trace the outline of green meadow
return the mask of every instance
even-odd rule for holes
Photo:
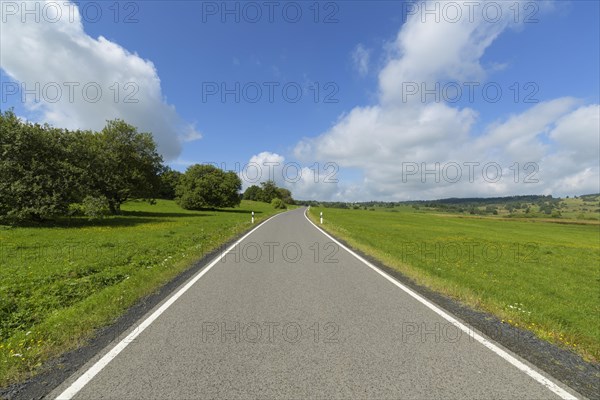
[[[323,228],[358,249],[406,275],[418,283],[456,299],[475,308],[495,314],[505,323],[532,331],[539,337],[577,352],[587,360],[597,362],[600,358],[600,227],[597,222],[562,219],[558,221],[520,218],[480,217],[458,214],[441,214],[402,206],[393,208],[376,208],[372,210],[323,208],[311,207],[310,216],[317,223],[319,212],[324,212]]]
[[[63,352],[80,346],[92,337],[96,329],[111,323],[138,300],[149,295],[192,265],[194,261],[216,249],[237,235],[252,227],[250,213],[254,210],[257,223],[276,213],[270,204],[242,200],[241,207],[211,211],[185,211],[172,201],[159,200],[153,205],[142,202],[128,202],[122,206],[123,214],[94,221],[81,217],[60,219],[52,223],[27,227],[0,226],[0,387],[21,380],[32,374],[47,360]]]

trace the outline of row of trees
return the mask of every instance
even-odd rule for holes
[[[99,132],[78,130],[72,131],[22,121],[10,110],[0,114],[0,222],[39,221],[59,216],[83,214],[93,217],[106,213],[119,214],[122,204],[129,199],[174,199],[182,208],[194,210],[209,208],[234,207],[240,204],[242,183],[235,172],[226,172],[211,165],[193,165],[183,174],[165,166],[151,134],[138,132],[136,128],[121,120],[108,121],[105,127]],[[247,193],[255,192],[256,196],[248,196],[249,200],[265,201],[270,202],[274,199],[289,203],[293,202],[290,190],[275,187],[274,182],[267,182]]]
[[[79,209],[72,204],[94,205],[103,204],[114,214],[119,213],[121,204],[131,198],[152,198],[160,187],[160,174],[164,167],[151,134],[138,132],[136,128],[120,120],[108,121],[105,127],[99,132],[77,130],[73,131],[24,122],[10,110],[0,114],[0,219],[12,221],[41,220],[71,213]]]
[[[274,181],[270,180],[269,181],[260,183],[260,186],[254,185],[247,188],[243,195],[243,200],[259,201],[268,203],[272,203],[274,199],[279,199],[284,204],[294,204],[294,200],[292,197],[292,193],[288,189],[277,187]]]
[[[276,208],[286,209],[286,204],[295,204],[290,190],[278,187],[272,180],[248,187],[242,195],[239,194],[242,184],[238,175],[234,172],[226,172],[211,165],[203,165],[198,164],[190,166],[184,174],[167,168],[161,175],[160,198],[175,199],[182,208],[193,210],[222,207],[233,207],[239,205],[242,199],[270,203]]]

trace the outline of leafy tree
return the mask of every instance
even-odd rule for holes
[[[23,122],[11,110],[0,114],[0,218],[13,221],[41,220],[61,215],[67,215],[78,209],[70,204],[88,205],[87,209],[100,209],[104,201],[112,213],[118,213],[123,202],[132,197],[152,198],[159,188],[160,180],[158,175],[163,169],[161,156],[157,152],[155,144],[150,133],[138,133],[136,128],[120,120],[109,121],[104,129],[99,133],[88,131],[71,131]]]
[[[277,190],[279,194],[279,198],[286,204],[294,204],[294,200],[293,200],[291,191],[287,189],[283,188],[278,188]]]
[[[287,189],[277,187],[274,181],[270,180],[265,182],[260,182],[260,187],[255,185],[248,187],[244,193],[243,198],[246,200],[263,201],[261,202],[271,203],[273,199],[281,199],[286,204],[294,204],[294,201],[292,197],[292,193]]]
[[[78,185],[77,177],[69,163],[69,155],[67,143],[71,137],[60,130],[44,125],[24,123],[10,110],[0,114],[0,218],[11,221],[40,220],[67,213],[69,203],[76,198]]]
[[[277,198],[281,198],[281,194],[278,190],[278,188],[272,180],[268,180],[267,182],[261,182],[261,186],[262,194],[261,199],[262,201],[267,203],[271,203],[272,199]]]
[[[91,191],[106,197],[111,214],[119,214],[121,204],[131,198],[152,198],[157,194],[160,187],[160,181],[159,174],[162,169],[162,157],[158,154],[156,145],[150,133],[139,133],[135,127],[117,119],[112,121],[108,121],[104,129],[98,134],[88,138],[91,146],[94,165],[90,170],[91,186]]]
[[[255,185],[251,185],[253,186],[248,187],[244,193],[243,198],[244,200],[257,201],[261,201],[263,195],[262,190],[259,186]]]
[[[183,173],[172,169],[168,167],[165,167],[159,176],[160,180],[160,184],[158,192],[158,197],[162,199],[173,200],[176,196],[176,190],[179,180]]]
[[[201,165],[197,164],[188,168],[186,172],[181,176],[177,188],[177,201],[179,205],[185,209],[196,210],[208,208],[214,208],[233,207],[239,205],[241,200],[238,193],[241,189],[241,181],[237,174],[233,172],[226,172],[211,165]]]

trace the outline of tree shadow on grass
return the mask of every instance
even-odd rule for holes
[[[234,209],[226,208],[228,209],[212,208],[204,208],[199,210],[195,210],[196,212],[225,213],[231,213],[248,214],[248,215],[252,213],[252,210]],[[182,216],[192,216],[196,214],[194,214],[179,214]],[[261,211],[254,211],[255,215],[264,213]]]
[[[231,209],[215,209],[211,211],[223,213],[234,213],[247,214],[251,214],[252,212],[251,210]],[[258,214],[262,214],[262,211],[254,211],[255,215]]]
[[[42,228],[73,229],[95,227],[132,227],[147,224],[166,222],[172,221],[175,218],[179,218],[183,217],[192,218],[206,217],[211,215],[204,213],[171,213],[131,211],[125,211],[118,215],[110,216],[100,219],[90,220],[86,217],[76,216],[78,217],[63,217],[52,220],[48,220],[36,222],[29,221],[7,225],[7,227],[24,228]]]
[[[172,221],[175,218],[197,218],[215,216],[211,213],[228,213],[251,214],[251,210],[231,209],[203,209],[201,210],[177,213],[179,212],[124,211],[117,215],[113,215],[100,219],[90,220],[86,217],[81,216],[69,217],[61,217],[52,220],[36,221],[28,221],[6,225],[0,225],[9,229],[12,227],[19,228],[58,228],[71,229],[95,227],[131,227],[140,225]],[[262,211],[255,211],[255,215],[262,214]]]
[[[140,211],[122,211],[120,215],[124,217],[147,218],[155,218],[159,219],[172,218],[191,218],[211,216],[209,214],[198,212],[181,213],[173,212],[162,212]],[[208,209],[203,211],[209,211]]]

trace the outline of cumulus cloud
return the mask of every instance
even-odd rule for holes
[[[19,101],[24,101],[26,107],[42,122],[71,129],[101,129],[108,119],[121,118],[145,131],[153,133],[163,156],[167,159],[173,159],[180,153],[182,141],[198,140],[201,136],[194,126],[187,123],[179,116],[174,107],[166,102],[162,93],[160,79],[153,63],[103,37],[93,38],[85,33],[80,13],[75,3],[48,1],[27,3],[27,10],[46,10],[37,23],[33,15],[21,15],[26,3],[14,3],[18,9],[9,11],[3,6],[4,11],[0,41],[2,52],[0,66],[14,82],[2,84],[6,99],[14,91],[14,85],[18,85],[18,93],[12,94]]]
[[[570,155],[573,160],[586,163],[593,162],[598,162],[600,155],[600,135],[597,134],[600,130],[600,105],[588,105],[577,109],[576,111],[564,116],[558,120],[555,127],[549,134],[550,138],[559,145],[562,153]]]
[[[543,193],[558,195],[600,191],[598,175],[599,105],[583,105],[579,100],[567,97],[541,102],[518,114],[507,115],[477,130],[481,116],[475,105],[463,106],[418,96],[406,96],[407,82],[431,88],[441,82],[481,82],[488,73],[480,61],[486,50],[503,31],[517,27],[508,9],[503,11],[504,18],[492,22],[479,12],[458,21],[436,20],[417,14],[409,16],[390,47],[388,60],[379,73],[379,100],[376,105],[357,107],[342,115],[330,129],[318,136],[304,139],[295,146],[294,154],[298,159],[336,162],[342,167],[358,168],[362,173],[361,180],[340,185],[334,197],[347,196],[345,200],[398,200],[474,196],[490,196]],[[495,2],[498,7],[510,7],[509,3]],[[463,6],[463,16],[468,15],[467,8]]]
[[[337,166],[333,164],[324,164],[316,163],[307,167],[293,161],[286,161],[285,157],[276,153],[265,151],[251,157],[247,164],[240,167],[239,175],[243,183],[242,191],[250,186],[271,180],[275,182],[277,186],[289,189],[295,198],[303,200],[310,199],[326,199],[338,196],[340,190],[338,186]]]

